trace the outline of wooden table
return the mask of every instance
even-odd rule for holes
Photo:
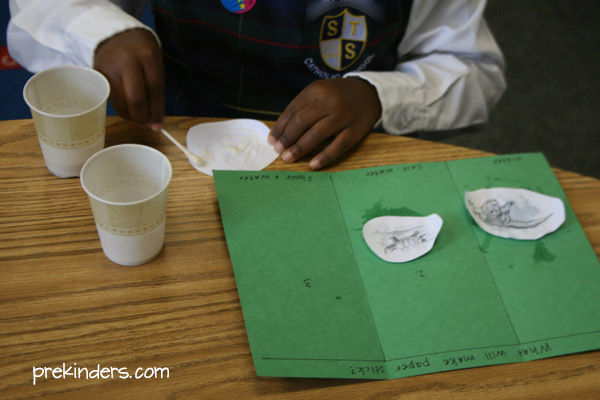
[[[600,351],[583,353],[529,362],[453,371],[387,381],[312,379],[258,378],[254,371],[237,290],[222,227],[213,180],[191,168],[184,155],[164,137],[112,116],[107,119],[107,145],[130,142],[150,145],[167,154],[175,170],[169,192],[165,248],[156,260],[140,267],[123,267],[110,262],[102,253],[89,203],[78,179],[59,179],[46,170],[31,120],[1,121],[0,129],[0,398],[144,398],[250,399],[255,398],[299,399],[493,399],[600,399]],[[489,155],[483,152],[410,138],[372,134],[327,171],[401,163],[450,160]],[[596,253],[600,255],[600,180],[554,169]],[[114,368],[112,379],[107,371],[104,379],[67,378],[38,378],[33,386],[33,367],[60,368],[64,367]],[[209,119],[191,118],[168,118],[165,127],[183,143],[189,127]],[[123,379],[116,368],[125,368],[132,375],[138,370],[149,375],[153,368],[169,367],[169,378]],[[307,160],[289,166],[277,159],[268,169],[289,170],[308,170]]]

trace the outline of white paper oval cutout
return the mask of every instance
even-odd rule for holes
[[[443,222],[442,218],[435,213],[425,217],[383,216],[369,220],[363,227],[362,234],[368,246],[378,257],[387,262],[396,263],[401,263],[410,261],[420,257],[429,252],[433,247],[435,240],[441,229]]]
[[[465,193],[465,203],[469,212],[479,227],[488,233],[496,236],[521,240],[536,240],[558,229],[565,220],[565,208],[561,199],[549,196],[525,189],[511,188],[488,188]]]
[[[265,124],[260,121],[251,119],[234,119],[225,121],[204,123],[193,126],[188,131],[186,140],[188,149],[207,162],[204,166],[193,166],[199,171],[212,176],[212,170],[261,170],[273,162],[278,156],[271,145],[266,141],[270,130]]]

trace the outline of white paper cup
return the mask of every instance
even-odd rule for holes
[[[59,66],[42,71],[31,77],[24,87],[23,93],[24,99],[30,109],[33,118],[45,163],[50,172],[61,178],[79,176],[82,166],[91,155],[104,148],[106,109],[110,88],[108,81],[102,74],[92,69],[79,66]]]
[[[103,251],[110,260],[120,265],[139,265],[149,262],[159,254],[164,243],[168,186],[172,175],[172,167],[167,157],[157,150],[146,146],[134,144],[124,144],[106,148],[98,152],[88,159],[81,170],[81,185],[88,195],[99,235]]]

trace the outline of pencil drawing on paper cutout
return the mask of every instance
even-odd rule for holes
[[[552,214],[551,213],[544,217],[525,221],[512,219],[510,215],[510,209],[513,204],[513,201],[509,201],[500,206],[499,202],[495,199],[486,200],[480,207],[478,207],[471,203],[470,204],[474,214],[478,216],[484,223],[495,226],[520,229],[524,229],[536,227],[550,218]]]
[[[489,188],[465,193],[465,201],[468,210],[475,222],[485,231],[496,236],[524,240],[533,240],[538,239],[558,229],[565,219],[564,205],[561,199],[525,189],[507,188]]]
[[[383,252],[386,254],[396,251],[403,251],[420,245],[431,239],[427,232],[422,233],[421,231],[424,227],[420,226],[404,231],[382,232],[374,232],[379,233],[385,237],[383,244],[386,245]]]
[[[406,262],[422,256],[431,250],[443,223],[441,217],[435,213],[426,217],[384,216],[371,219],[363,226],[363,236],[369,248],[379,257],[385,261],[396,263]]]

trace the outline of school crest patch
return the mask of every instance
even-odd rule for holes
[[[340,13],[333,16],[325,16],[321,25],[320,42],[320,51],[322,59],[329,67],[338,71],[342,71],[348,68],[356,62],[364,50],[367,40],[367,23],[364,15],[355,15],[345,9]]]

